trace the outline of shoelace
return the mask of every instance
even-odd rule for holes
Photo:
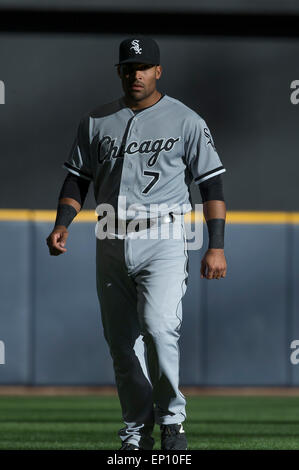
[[[136,447],[132,444],[128,443],[123,446],[123,450],[134,450],[135,448]]]
[[[169,435],[169,436],[178,434],[180,429],[180,425],[170,426],[164,425],[166,426],[162,426],[161,432],[163,437],[167,435]]]

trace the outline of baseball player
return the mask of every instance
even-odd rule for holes
[[[188,275],[188,252],[184,215],[192,210],[189,187],[192,181],[199,185],[209,236],[209,246],[201,261],[201,278],[220,279],[226,277],[226,262],[224,252],[224,232],[226,212],[221,174],[226,171],[220,160],[207,124],[201,116],[178,100],[158,91],[156,85],[162,74],[159,46],[154,40],[146,36],[126,38],[120,43],[117,71],[125,95],[112,102],[100,106],[85,114],[80,121],[71,152],[63,166],[68,172],[60,192],[55,226],[47,241],[51,255],[56,256],[66,252],[68,227],[83,205],[91,180],[93,185],[98,217],[96,228],[96,266],[97,288],[104,333],[111,354],[124,425],[118,432],[121,442],[121,450],[151,450],[155,444],[152,434],[155,423],[161,427],[161,450],[187,450],[187,441],[183,423],[186,418],[186,399],[179,389],[179,339],[182,320],[182,299],[186,291]],[[161,235],[167,228],[169,237]]]

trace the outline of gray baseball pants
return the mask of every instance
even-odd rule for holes
[[[119,430],[120,439],[134,444],[144,449],[152,449],[155,441],[151,436],[155,424],[169,424],[182,422],[186,419],[185,398],[179,389],[179,347],[178,343],[182,318],[182,298],[186,292],[188,275],[188,256],[184,218],[180,215],[178,220],[155,228],[145,229],[133,234],[127,234],[122,238],[96,240],[96,257],[97,291],[100,304],[103,329],[113,362],[115,377],[125,427]],[[167,234],[167,230],[170,235],[168,239],[163,239],[161,233]]]

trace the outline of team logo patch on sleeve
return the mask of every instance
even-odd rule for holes
[[[204,134],[206,138],[206,146],[208,146],[210,144],[216,152],[216,149],[211,135],[208,128],[206,126],[204,129]]]

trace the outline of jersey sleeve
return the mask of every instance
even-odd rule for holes
[[[189,126],[186,139],[185,140],[185,154],[188,167],[195,183],[199,184],[212,177],[220,174],[226,171],[220,159],[216,149],[214,143],[211,133],[205,121],[198,115],[198,119],[194,118]]]
[[[90,154],[89,127],[89,116],[84,116],[80,122],[77,130],[77,134],[75,138],[69,155],[67,159],[62,166],[70,172],[87,180],[91,181],[92,179],[91,161]]]

